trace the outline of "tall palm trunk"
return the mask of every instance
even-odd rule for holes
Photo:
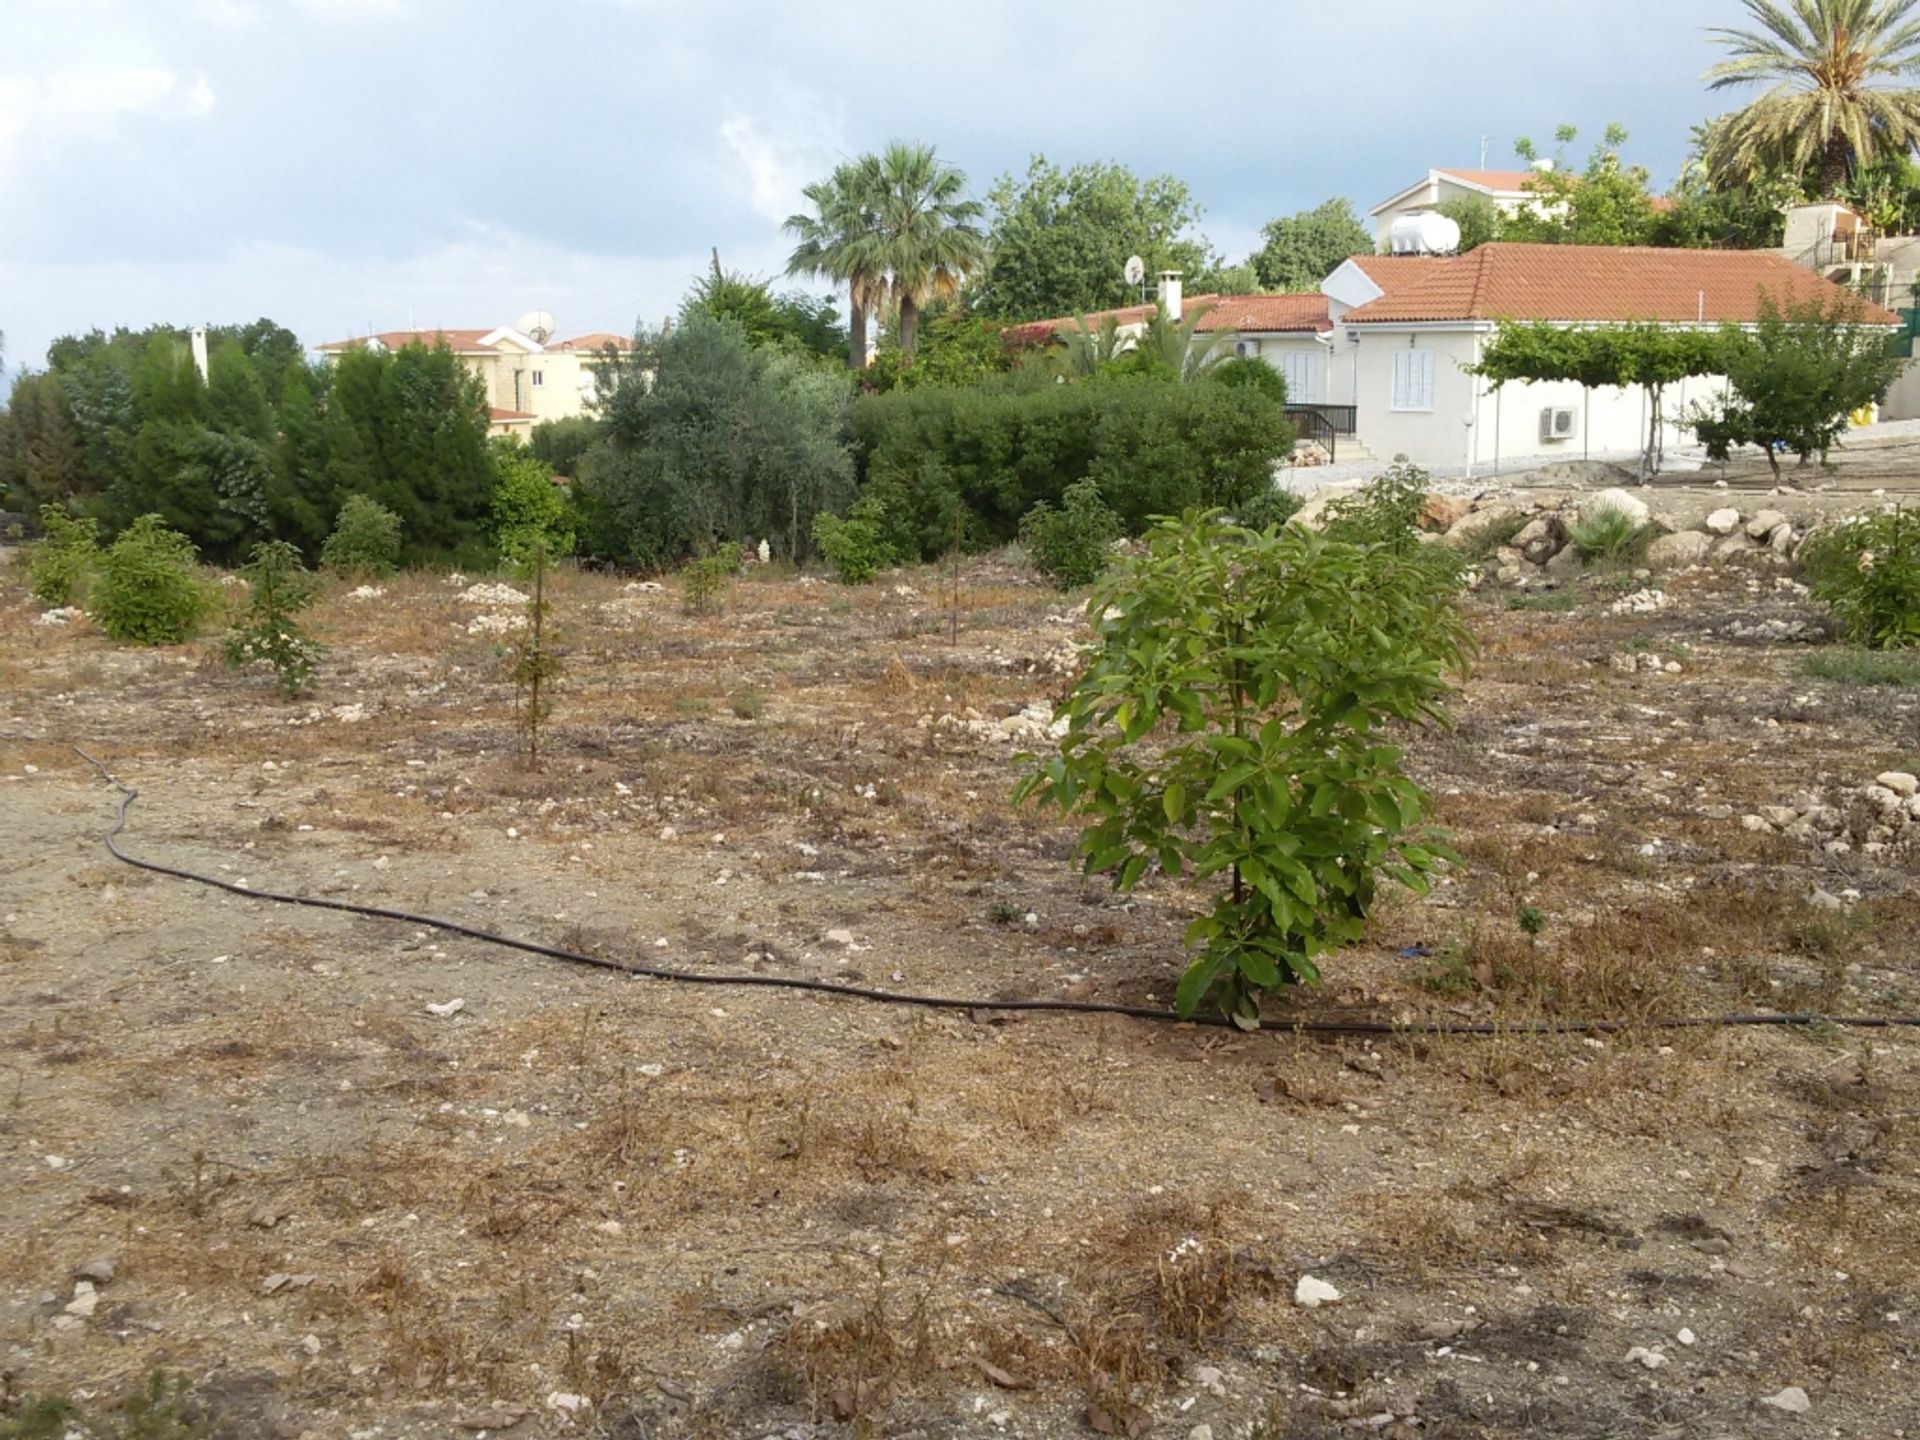
[[[1821,186],[1823,199],[1838,199],[1852,172],[1852,146],[1843,136],[1836,134],[1826,143],[1821,158]]]
[[[919,318],[919,307],[911,295],[903,294],[900,299],[900,348],[903,356],[910,358],[916,350]]]
[[[849,347],[849,366],[857,371],[866,369],[868,355],[868,318],[866,309],[855,293],[850,296]]]

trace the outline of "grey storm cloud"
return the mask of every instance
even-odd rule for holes
[[[804,184],[846,155],[898,136],[930,141],[984,189],[1038,151],[1061,163],[1100,158],[1185,179],[1206,212],[1202,230],[1238,259],[1266,220],[1345,194],[1362,210],[1440,164],[1511,163],[1513,138],[1577,124],[1576,158],[1610,120],[1632,131],[1628,154],[1666,184],[1684,158],[1691,126],[1721,106],[1698,80],[1713,54],[1704,27],[1736,19],[1734,0],[1616,0],[1609,6],[1548,0],[1459,0],[1423,7],[1380,1],[1251,0],[1173,7],[1130,0],[976,0],[965,6],[851,4],[666,3],[654,0],[92,0],[0,0],[0,312],[10,361],[37,364],[55,335],[96,325],[278,318],[313,343],[375,326],[499,323],[537,305],[557,311],[563,328],[623,328],[668,314],[713,247],[731,267],[770,276],[787,252],[779,226]]]

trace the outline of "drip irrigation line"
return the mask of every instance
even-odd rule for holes
[[[248,899],[334,911],[426,927],[534,955],[629,976],[679,984],[774,989],[835,996],[869,1002],[940,1010],[1116,1016],[1155,1022],[1233,1028],[1227,1016],[1185,1016],[1161,1007],[1066,999],[1006,999],[921,995],[816,979],[745,973],[701,973],[621,960],[509,936],[444,918],[380,906],[258,889],[130,854],[118,844],[139,791],[123,782],[100,761],[76,747],[76,752],[121,793],[115,822],[102,838],[112,857],[136,869],[217,889]],[[1826,1024],[1857,1028],[1920,1028],[1920,1016],[1831,1016],[1816,1014],[1737,1014],[1633,1020],[1600,1019],[1445,1022],[1310,1018],[1280,1019],[1263,1028],[1280,1033],[1405,1036],[1577,1035],[1606,1034],[1635,1030],[1673,1030],[1748,1027],[1798,1027]]]

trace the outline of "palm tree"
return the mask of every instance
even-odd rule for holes
[[[1742,0],[1758,29],[1715,28],[1709,32],[1730,50],[1730,57],[1706,72],[1713,89],[1772,82],[1772,87],[1744,108],[1717,121],[1708,130],[1707,165],[1720,183],[1742,183],[1772,168],[1800,176],[1817,165],[1824,195],[1834,198],[1855,169],[1884,148],[1903,153],[1920,138],[1920,93],[1897,83],[1920,70],[1920,18],[1913,17],[1920,0],[1793,0],[1789,7],[1766,0]]]
[[[1200,331],[1199,326],[1214,307],[1204,303],[1189,308],[1181,320],[1173,320],[1162,310],[1155,311],[1137,345],[1140,351],[1174,373],[1183,384],[1205,378],[1218,365],[1233,357],[1237,350],[1238,333],[1228,330]]]
[[[919,314],[931,299],[954,296],[969,276],[984,265],[986,246],[979,224],[985,207],[965,195],[965,176],[939,160],[933,147],[893,141],[877,160],[880,187],[876,256],[887,278],[889,298],[898,308],[900,350],[910,358],[916,346]]]
[[[802,192],[813,207],[813,214],[794,214],[783,225],[799,241],[788,263],[787,273],[827,279],[849,287],[849,362],[852,369],[865,369],[868,356],[868,318],[886,305],[888,280],[878,260],[878,214],[882,188],[878,158],[868,155],[838,166],[831,176],[806,187]]]

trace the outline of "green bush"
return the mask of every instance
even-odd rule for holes
[[[177,643],[191,636],[212,607],[209,591],[196,575],[197,552],[190,539],[166,527],[158,515],[145,515],[134,521],[103,554],[91,600],[92,612],[110,639],[149,645]]]
[[[1304,500],[1299,494],[1275,485],[1247,499],[1236,508],[1235,517],[1244,528],[1262,531],[1285,524],[1303,507]]]
[[[887,506],[879,497],[865,496],[853,504],[844,518],[827,513],[815,517],[812,533],[813,542],[833,568],[838,580],[845,584],[865,584],[879,571],[895,562],[895,553],[887,538]]]
[[[574,416],[539,423],[533,426],[528,440],[532,457],[543,462],[556,474],[572,477],[577,474],[580,463],[587,452],[601,436],[604,428],[600,422],[588,416]]]
[[[263,662],[274,670],[283,689],[290,698],[302,693],[325,649],[305,632],[293,616],[313,603],[316,592],[314,577],[304,566],[298,549],[284,540],[256,544],[249,564],[240,572],[250,585],[249,604],[225,642],[226,662],[236,669]]]
[[[536,549],[543,549],[549,561],[571,554],[575,538],[575,523],[567,491],[555,484],[551,467],[513,439],[498,439],[490,445],[497,480],[490,504],[490,527],[494,542],[503,559],[516,566],[530,563]]]
[[[1058,748],[1015,790],[1016,803],[1032,797],[1088,820],[1078,849],[1088,873],[1112,873],[1117,890],[1130,891],[1153,869],[1221,886],[1216,904],[1188,927],[1187,941],[1199,949],[1176,991],[1178,1008],[1189,1015],[1210,994],[1237,1024],[1256,1025],[1260,993],[1286,981],[1317,979],[1319,956],[1361,935],[1382,873],[1417,891],[1448,854],[1425,825],[1429,799],[1404,770],[1402,751],[1378,733],[1390,722],[1434,721],[1471,651],[1455,574],[1381,543],[1351,544],[1296,526],[1261,534],[1196,511],[1153,530],[1145,555],[1119,564],[1088,602],[1099,645],[1060,710],[1069,724]]]
[[[1578,518],[1568,528],[1569,541],[1582,562],[1615,565],[1638,563],[1658,532],[1653,526],[1641,524],[1623,510],[1604,508]]]
[[[1208,378],[1220,384],[1250,388],[1283,405],[1286,400],[1285,380],[1279,371],[1264,361],[1252,357],[1234,356],[1220,362],[1208,372]]]
[[[1920,516],[1899,509],[1888,513],[1853,518],[1815,532],[1803,545],[1798,557],[1814,597],[1829,607],[1849,641],[1882,651],[1920,645]]]
[[[1067,487],[1058,510],[1042,500],[1022,521],[1019,535],[1035,567],[1065,590],[1091,584],[1106,570],[1111,555],[1109,544],[1121,531],[1119,518],[1102,502],[1097,485],[1087,480]]]
[[[40,510],[43,537],[28,548],[27,577],[30,590],[37,600],[51,606],[64,606],[78,598],[98,561],[97,520],[73,518],[59,506],[45,505]]]
[[[1281,407],[1266,395],[1246,386],[1121,379],[1046,384],[1022,371],[1001,382],[968,387],[930,387],[863,397],[852,408],[852,431],[863,491],[906,506],[892,521],[915,545],[902,559],[931,558],[952,544],[955,510],[965,512],[962,528],[976,545],[1014,540],[1024,517],[1041,501],[1058,508],[1067,486],[1091,478],[1128,533],[1139,533],[1155,518],[1198,506],[1234,507],[1271,487],[1274,465],[1292,451],[1294,432]]]
[[[739,571],[742,560],[742,548],[737,543],[727,542],[716,547],[709,553],[688,563],[681,571],[683,604],[690,613],[712,614],[721,608],[730,581]]]
[[[391,574],[397,565],[401,550],[401,521],[396,514],[365,495],[348,495],[340,510],[333,530],[324,543],[321,555],[323,565],[340,574],[355,577],[377,577]]]

